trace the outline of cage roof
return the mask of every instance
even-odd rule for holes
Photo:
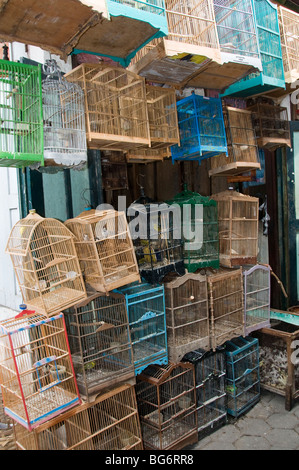
[[[87,209],[74,218],[66,220],[64,224],[78,223],[87,225],[89,224],[96,223],[107,218],[110,218],[115,217],[119,215],[123,215],[125,213],[123,212],[119,212],[115,210],[111,209],[106,210],[88,209]]]
[[[252,201],[250,202],[258,201],[258,198],[241,193],[240,192],[228,189],[217,194],[212,195],[211,198],[216,200],[216,201],[220,199],[226,199],[230,200],[231,199],[243,201]]]

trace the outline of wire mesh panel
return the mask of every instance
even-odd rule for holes
[[[159,366],[151,365],[137,378],[136,391],[138,408],[141,424],[142,435],[145,449],[162,450],[179,450],[198,441],[196,411],[195,383],[194,366],[190,363],[182,363],[174,364],[170,363],[165,366]]]
[[[245,321],[245,334],[247,335],[256,330],[266,327],[270,327],[270,303],[271,297],[270,293],[271,283],[271,275],[269,266],[257,265],[243,271],[244,279],[244,299]]]
[[[16,223],[11,231],[5,251],[10,255],[23,300],[29,308],[48,316],[58,313],[62,310],[69,307],[86,298],[86,291],[74,243],[74,238],[72,234],[63,223],[55,219],[41,217],[32,210],[27,216]]]
[[[247,337],[238,337],[226,342],[226,382],[227,404],[227,413],[237,418],[247,411],[259,401],[260,397],[259,353],[259,344],[257,338]]]
[[[299,78],[299,14],[296,12],[280,6],[278,8],[278,15],[283,62],[285,79],[286,82],[291,83],[295,81]]]
[[[0,166],[9,167],[24,167],[36,163],[43,165],[43,124],[42,101],[41,74],[41,68],[34,66],[0,60]]]
[[[85,400],[90,401],[105,388],[113,387],[121,382],[132,381],[135,377],[127,311],[124,297],[115,293],[110,293],[109,296],[101,295],[97,294],[89,295],[87,299],[64,312],[71,353],[80,394]]]
[[[126,217],[124,213],[111,210],[105,211],[89,210],[82,213],[78,216],[65,222],[66,227],[75,235],[75,246],[85,282],[92,288],[100,292],[108,292],[114,289],[132,282],[140,280],[138,267]]]
[[[69,81],[77,84],[84,90],[85,102],[87,144],[89,148],[117,150],[128,150],[137,146],[150,146],[150,136],[145,84],[144,79],[120,67],[113,67],[102,64],[89,64],[83,63],[64,76]]]
[[[49,318],[26,310],[13,318],[1,321],[0,326],[0,382],[2,391],[5,413],[29,431],[74,406],[80,404],[80,399],[69,348],[63,314],[56,315]]]
[[[117,291],[124,296],[126,302],[130,331],[134,362],[135,374],[137,376],[150,364],[166,364],[168,360],[167,335],[166,327],[164,286],[157,285],[153,286],[146,283],[137,284],[137,283],[122,288]]]
[[[171,362],[175,363],[180,361],[186,353],[198,348],[209,350],[210,348],[208,294],[207,289],[206,277],[199,274],[192,274],[188,273],[181,277],[173,279],[167,279],[164,285],[165,291],[166,321],[167,329],[168,355]]]
[[[44,450],[48,451],[75,450],[100,450],[104,451],[115,450],[143,450],[139,418],[137,408],[134,386],[124,385],[102,394],[92,403],[85,403],[38,427],[30,433],[19,425],[15,425],[16,446],[20,450]]]
[[[227,155],[227,146],[222,109],[221,100],[217,98],[208,98],[192,93],[191,95],[177,102],[178,120],[180,135],[180,146],[175,145],[171,147],[172,157],[173,162],[177,160],[185,161],[192,160],[196,160],[200,161],[222,153]]]

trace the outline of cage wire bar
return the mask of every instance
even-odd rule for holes
[[[32,209],[27,216],[16,223],[12,229],[7,242],[6,251],[10,256],[23,300],[29,308],[34,310],[38,313],[48,316],[53,315],[75,304],[86,297],[86,291],[75,247],[73,235],[61,221],[51,218],[43,218]]]
[[[16,316],[0,322],[0,381],[4,405],[4,412],[21,426],[30,431],[54,417],[81,403],[70,353],[63,314],[59,314],[49,318],[31,311],[24,311]]]
[[[80,394],[83,399],[90,402],[106,388],[116,387],[120,383],[129,382],[135,385],[135,379],[132,347],[129,328],[128,318],[124,296],[114,293],[108,295],[95,293],[89,295],[87,299],[64,312],[66,325],[75,373]]]
[[[247,336],[254,331],[263,328],[270,327],[270,311],[271,289],[271,270],[270,266],[256,265],[247,269],[243,269],[244,283],[244,300],[245,322],[245,335]]]
[[[11,62],[4,60],[0,60],[0,166],[20,168],[36,163],[42,166],[44,164],[43,149],[43,120],[42,97],[41,74],[41,66],[34,66]]]
[[[149,365],[137,379],[136,388],[137,402],[141,425],[142,435],[145,449],[158,450],[179,450],[198,441],[196,409],[195,382],[194,367],[191,363],[183,362],[176,364],[169,363],[165,366]]]
[[[299,14],[296,12],[278,5],[278,15],[283,62],[285,79],[286,83],[292,83],[299,79]]]
[[[47,451],[76,450],[102,450],[106,451],[113,450],[143,450],[143,446],[134,387],[126,384],[102,394],[92,403],[84,403],[69,411],[29,432],[18,424],[14,426],[16,445],[18,450],[43,450]]]

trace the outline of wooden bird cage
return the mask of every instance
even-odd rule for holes
[[[176,363],[182,360],[183,356],[190,351],[200,348],[206,350],[210,350],[209,314],[207,284],[205,275],[188,273],[183,276],[167,280],[164,285],[165,291],[166,322],[167,330],[168,357],[171,362]]]
[[[176,364],[171,363],[165,366],[159,366],[151,365],[138,377],[136,387],[137,402],[141,425],[142,436],[145,450],[179,450],[198,442],[196,411],[195,383],[194,366],[190,363],[184,362]]]
[[[211,346],[214,352],[217,347],[222,345],[227,341],[237,336],[244,336],[244,310],[243,283],[242,268],[232,270],[228,269],[221,269],[215,272],[207,273],[208,293],[209,297],[210,323]]]
[[[89,64],[83,63],[65,75],[66,79],[81,86],[84,92],[85,98],[86,130],[88,147],[94,149],[123,151],[142,146],[150,146],[150,135],[146,95],[145,82],[143,78],[122,68],[98,64]]]
[[[209,176],[232,176],[239,175],[246,172],[260,169],[261,167],[258,157],[258,150],[257,141],[253,125],[251,112],[247,110],[235,108],[228,106],[224,109],[224,118],[228,150],[228,155],[219,155],[210,159],[210,165]]]
[[[246,265],[253,265],[257,263],[258,247],[258,232],[259,210],[259,199],[257,198],[242,194],[232,190],[228,190],[211,196],[218,203],[218,212],[220,255],[220,264],[227,267]]]
[[[165,307],[165,294],[163,285],[157,285],[153,286],[146,283],[136,283],[117,290],[125,299],[129,323],[134,362],[135,376],[139,375],[149,364],[157,364],[162,365],[168,363],[168,356],[166,322]]]
[[[81,403],[78,390],[66,333],[64,318],[62,313],[49,318],[26,310],[12,318],[0,322],[0,381],[3,398],[5,413],[22,426],[30,431],[71,408]]]
[[[140,281],[140,277],[137,264],[134,250],[125,213],[112,210],[105,211],[89,210],[82,213],[78,216],[65,222],[66,227],[75,235],[75,246],[85,282],[93,289],[100,292],[108,292],[119,287],[136,281]]]
[[[103,189],[107,191],[129,189],[128,181],[127,162],[125,154],[123,152],[115,151],[101,151],[101,160],[102,182]]]
[[[278,8],[278,15],[283,61],[285,79],[286,83],[294,83],[299,77],[299,13],[280,6]]]
[[[36,163],[42,166],[44,161],[43,154],[43,123],[42,100],[41,73],[41,67],[32,66],[30,65],[0,60],[0,120],[1,124],[0,135],[0,166],[7,167],[25,167]]]
[[[256,265],[248,269],[244,269],[243,273],[244,279],[244,300],[245,322],[245,336],[258,329],[270,327],[270,316],[271,286],[271,268],[268,266],[260,265]]]
[[[153,148],[146,149],[140,148],[132,150],[126,153],[126,159],[128,163],[139,163],[144,164],[158,162],[162,161],[167,158],[171,157],[171,153],[170,146],[166,148],[152,149]]]
[[[135,381],[133,358],[128,319],[124,297],[115,293],[109,293],[109,296],[97,293],[89,295],[87,299],[64,312],[66,325],[74,368],[81,397],[85,400],[90,401],[104,389],[114,387],[120,383]]]
[[[74,237],[62,222],[52,218],[43,218],[31,210],[27,217],[17,222],[11,231],[5,251],[10,255],[23,300],[29,308],[34,310],[38,313],[48,316],[53,315],[69,307],[86,298],[86,291],[74,243]]]
[[[85,403],[38,427],[31,432],[15,424],[15,434],[17,450],[44,450],[48,451],[75,450],[89,451],[93,450],[104,451],[127,450],[143,450],[139,418],[138,414],[134,387],[126,384],[102,394],[92,403]]]

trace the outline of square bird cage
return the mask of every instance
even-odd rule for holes
[[[258,249],[258,235],[259,213],[259,199],[251,196],[245,195],[231,189],[217,194],[212,195],[212,199],[216,200],[218,204],[219,237],[220,249],[220,265],[228,267],[247,265],[253,265],[257,263]]]
[[[86,297],[86,291],[74,243],[74,237],[62,222],[51,218],[43,218],[32,210],[27,216],[16,223],[11,231],[5,251],[10,255],[23,300],[27,304],[28,308],[47,316],[55,314],[75,304]]]
[[[199,274],[194,274],[188,273],[181,277],[177,277],[172,280],[167,280],[164,285],[165,291],[166,320],[167,330],[168,354],[170,362],[176,363],[180,361],[186,353],[199,348],[206,350],[210,349],[209,315],[207,286],[206,277]]]
[[[136,147],[145,146],[150,146],[150,134],[146,96],[145,79],[122,68],[109,66],[102,64],[89,64],[83,63],[64,76],[68,81],[78,84],[84,90],[85,104],[87,146],[94,149],[109,150],[129,150]]]
[[[1,321],[0,326],[0,381],[4,405],[4,412],[23,427],[30,431],[71,408],[81,403],[70,353],[64,320],[63,313],[48,318],[32,311],[25,310],[13,318]]]
[[[126,156],[123,152],[115,151],[101,151],[101,163],[102,181],[103,189],[107,191],[114,190],[129,189],[128,180],[128,176]]]
[[[24,167],[36,163],[43,165],[44,160],[43,155],[43,123],[42,100],[41,67],[32,66],[30,65],[0,60],[0,166],[7,167]]]
[[[159,285],[153,286],[146,283],[138,284],[136,283],[117,290],[122,295],[125,300],[128,317],[133,354],[135,376],[137,376],[150,364],[157,364],[162,365],[168,363],[168,356],[166,322],[165,307],[165,300],[164,285]]]
[[[217,202],[208,197],[205,197],[195,192],[189,191],[184,183],[184,188],[182,192],[177,194],[172,201],[168,201],[169,205],[173,204],[179,207],[181,211],[181,234],[183,241],[183,252],[185,268],[190,272],[195,272],[197,269],[207,267],[219,268],[219,242]]]
[[[171,147],[172,157],[173,162],[180,161],[198,160],[200,162],[204,159],[221,154],[227,154],[227,145],[221,100],[218,98],[211,98],[205,97],[192,93],[191,95],[177,102],[178,120],[180,135],[180,146],[175,145]]]
[[[244,282],[244,300],[245,322],[245,334],[248,335],[252,332],[259,329],[270,327],[270,321],[271,279],[271,270],[270,266],[258,265],[243,270]]]
[[[75,237],[75,245],[83,276],[86,284],[91,288],[100,292],[109,292],[118,287],[140,280],[138,267],[126,217],[124,212],[118,212],[113,210],[101,211],[91,209],[84,212],[72,219],[65,221],[65,225],[72,233]]]
[[[65,311],[65,320],[76,378],[81,397],[89,402],[104,389],[114,387],[118,384],[131,381],[135,382],[134,366],[127,311],[124,297],[116,293],[100,294],[96,293],[88,296],[86,300]]]
[[[143,450],[142,440],[134,387],[125,384],[101,395],[92,403],[85,403],[38,427],[31,432],[17,424],[14,428],[16,445],[18,450],[43,450],[47,451],[78,450],[86,451],[95,450],[109,451],[122,450]]]
[[[210,165],[209,176],[232,176],[239,175],[246,172],[260,169],[261,167],[258,156],[258,150],[257,141],[252,119],[252,113],[248,110],[235,108],[228,106],[224,108],[224,120],[225,124],[228,150],[228,156],[224,155],[219,155],[210,159]]]
[[[283,61],[285,80],[288,83],[294,83],[299,77],[299,13],[280,6],[278,8],[278,14]]]
[[[179,450],[198,441],[196,410],[195,383],[194,366],[190,363],[184,362],[176,364],[169,363],[167,366],[159,366],[151,365],[138,377],[136,387],[137,402],[141,425],[142,435],[145,449],[156,450]]]

